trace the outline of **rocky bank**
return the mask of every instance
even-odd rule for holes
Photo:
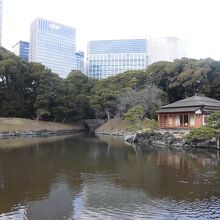
[[[63,135],[72,134],[76,132],[81,132],[86,130],[83,128],[75,128],[73,129],[55,130],[51,130],[45,129],[34,131],[36,130],[30,131],[14,131],[4,132],[0,132],[0,138],[16,137],[23,136],[28,136],[32,137],[37,136],[53,136],[58,135],[56,136]]]
[[[190,132],[190,130],[182,129],[157,129],[150,133],[141,132],[141,131],[137,132],[133,132],[131,133],[123,131],[116,131],[116,130],[108,132],[106,131],[104,132],[96,131],[96,134],[117,135],[123,137],[124,140],[131,143],[143,143],[147,145],[156,145],[171,146],[175,147],[192,148],[216,148],[217,141],[215,137],[214,137],[210,139],[206,139],[194,140],[189,142],[183,137]]]

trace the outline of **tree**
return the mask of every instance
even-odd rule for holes
[[[155,85],[162,90],[168,94],[169,100],[170,102],[174,102],[187,97],[192,96],[196,93],[201,93],[214,98],[220,99],[220,63],[219,61],[215,61],[209,58],[197,60],[195,59],[182,58],[173,62],[158,62],[153,64],[149,66],[148,70],[150,77],[149,79],[150,83]]]
[[[91,91],[93,88],[97,80],[89,78],[85,75],[79,71],[72,71],[67,77],[65,81],[66,95],[65,97],[66,101],[66,108],[69,110],[65,113],[67,113],[67,117],[72,121],[79,121],[83,119],[94,118],[94,111],[91,105],[90,101]]]
[[[184,58],[170,62],[158,62],[151,65],[145,70],[141,70],[127,71],[105,79],[99,80],[89,78],[79,71],[72,71],[66,79],[61,79],[58,75],[53,73],[47,68],[41,64],[26,62],[22,60],[17,56],[1,47],[0,48],[0,117],[25,117],[32,118],[37,116],[47,120],[72,121],[78,121],[84,119],[97,117],[110,119],[119,113],[125,113],[131,108],[139,105],[143,107],[145,116],[153,118],[155,110],[161,105],[167,102],[173,102],[193,95],[196,93],[202,93],[209,97],[215,98],[220,100],[220,61],[216,61],[209,58],[200,60]]]
[[[150,118],[154,118],[155,116],[155,111],[159,109],[160,106],[166,102],[166,94],[156,87],[157,86],[151,85],[147,85],[144,89],[140,90],[138,98],[138,104],[142,106],[144,109],[145,115],[146,115]]]
[[[28,67],[27,63],[23,61],[12,53],[0,47],[0,115],[6,117],[16,116],[19,117],[24,117],[26,113],[26,108],[24,107],[26,102],[25,97],[26,99],[26,81],[29,76],[28,73]]]
[[[220,111],[218,111],[211,113],[208,117],[208,126],[216,129],[220,129]]]
[[[96,113],[97,117],[102,117],[107,116],[108,119],[115,116],[118,112],[118,101],[119,101],[118,97],[123,93],[129,90],[139,90],[144,87],[145,83],[146,83],[148,78],[148,74],[146,70],[137,70],[135,71],[127,71],[123,73],[118,74],[115,76],[109,77],[105,79],[98,81],[95,85],[92,91],[91,102],[94,109]]]
[[[138,106],[135,106],[131,108],[127,111],[128,112],[124,114],[125,116],[125,120],[126,120],[132,123],[133,124],[138,125],[136,126],[140,127],[140,123],[143,118],[144,112],[144,108],[142,106],[136,105]]]
[[[139,91],[133,90],[129,90],[127,91],[121,95],[119,95],[118,106],[119,111],[124,112],[126,112],[128,109],[137,105],[142,106],[144,110],[145,115],[148,117],[152,118],[155,116],[155,112],[166,100],[166,96],[164,92],[163,92],[155,86],[153,85],[147,85],[145,88]]]
[[[104,113],[107,115],[108,122],[109,120],[111,127],[112,129],[111,120],[111,115],[115,115],[117,98],[117,91],[113,91],[112,89],[108,88],[103,88],[103,87],[99,89],[96,88],[95,94],[92,97],[91,104],[92,102],[93,107],[96,111],[96,114],[99,118],[103,112]]]
[[[64,106],[64,88],[63,81],[58,75],[53,73],[42,65],[40,64],[36,64],[35,68],[37,68],[37,69],[36,73],[34,70],[35,84],[35,89],[34,108],[36,113],[37,119],[41,118],[49,120],[54,120],[55,122],[57,118],[60,114],[64,114],[65,109],[61,106]]]

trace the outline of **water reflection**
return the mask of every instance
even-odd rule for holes
[[[112,219],[144,219],[148,218],[163,219],[216,217],[220,216],[220,171],[219,152],[213,152],[197,150],[187,152],[183,150],[148,146],[127,145],[119,138],[104,136],[97,137],[77,135],[73,137],[69,136],[64,138],[49,138],[42,140],[34,139],[32,144],[29,138],[26,145],[24,140],[17,141],[24,144],[13,148],[5,144],[0,149],[0,219],[4,219],[6,216],[15,219],[89,219],[95,218],[102,219],[108,217]]]

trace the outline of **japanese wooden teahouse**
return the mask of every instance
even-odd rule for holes
[[[207,115],[215,111],[219,111],[220,109],[220,101],[206,97],[203,95],[194,95],[193,97],[187,98],[168,105],[163,106],[156,112],[158,116],[158,126],[161,128],[198,128],[202,126],[202,125],[206,125],[207,119]]]

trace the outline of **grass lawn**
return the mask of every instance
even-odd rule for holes
[[[111,124],[110,122],[107,122],[99,127],[99,128],[96,130],[101,132],[115,131],[113,130],[118,131],[123,131],[127,130],[130,125],[130,123],[124,120],[117,118],[115,118],[111,120]]]
[[[101,126],[96,130],[99,132],[108,132],[113,131],[118,132],[116,131],[122,132],[126,131],[131,132],[135,132],[139,130],[143,131],[144,132],[149,132],[153,131],[156,127],[157,126],[155,121],[153,120],[145,120],[140,123],[140,127],[137,127],[137,125],[134,125],[127,121],[122,119],[116,118],[115,118],[111,120],[111,124],[110,122],[107,122]]]
[[[62,130],[69,129],[80,128],[80,126],[76,125],[65,124],[59,123],[50,122],[31,120],[27,119],[15,118],[0,118],[0,132],[17,131],[35,131],[44,129],[51,130]]]

